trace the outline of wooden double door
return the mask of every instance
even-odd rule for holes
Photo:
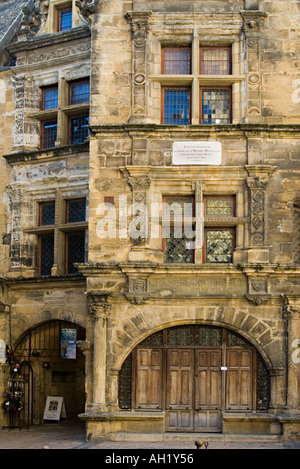
[[[242,347],[172,347],[162,348],[142,347],[135,350],[134,390],[135,409],[163,409],[166,413],[166,431],[207,432],[222,432],[222,413],[228,411],[249,411],[253,410],[254,396],[253,390],[254,384],[254,349]]]

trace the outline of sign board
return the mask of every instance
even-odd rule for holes
[[[59,422],[61,418],[62,419],[66,419],[66,412],[63,397],[59,396],[47,396],[46,404],[45,406],[43,420],[51,421],[55,421]]]
[[[76,359],[76,345],[77,333],[76,329],[64,328],[61,331],[60,353],[60,358],[67,359]]]
[[[221,165],[222,161],[222,153],[221,142],[211,141],[182,141],[178,142],[173,142],[173,154],[172,161],[174,165]]]
[[[6,362],[6,346],[5,342],[1,339],[0,340],[0,364]]]

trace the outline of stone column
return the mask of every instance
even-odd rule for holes
[[[107,410],[106,397],[106,387],[107,365],[106,361],[107,343],[107,318],[109,311],[110,313],[111,306],[108,302],[108,293],[98,292],[100,293],[89,293],[90,305],[90,312],[93,317],[93,378],[91,410],[101,412]]]

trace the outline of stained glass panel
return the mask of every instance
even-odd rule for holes
[[[230,89],[202,89],[202,124],[225,124],[230,123]]]
[[[205,258],[207,263],[228,263],[232,262],[233,248],[233,229],[205,229],[205,251],[206,255]]]
[[[187,125],[190,123],[190,91],[186,89],[177,89],[165,89],[164,94],[164,117],[163,124]]]
[[[208,216],[214,216],[218,217],[223,216],[234,216],[234,199],[231,197],[206,197],[205,200],[205,215]]]
[[[179,227],[170,229],[170,236],[165,238],[165,262],[170,263],[192,263],[194,254],[192,247],[193,244],[191,239],[187,239],[183,231],[182,226]]]

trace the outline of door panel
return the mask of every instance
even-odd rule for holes
[[[153,408],[157,409],[161,408],[161,397],[162,367],[162,350],[158,349],[138,349],[136,362],[137,366],[136,379],[136,407],[141,409],[146,408],[150,409]]]
[[[177,431],[193,431],[193,372],[194,350],[170,349],[167,352],[167,368],[166,387],[167,391],[166,410],[166,425],[168,430]]]
[[[215,349],[204,349],[202,350],[195,350],[195,431],[210,432],[216,432],[221,431],[221,394],[222,384],[221,377],[221,350]]]
[[[226,394],[226,410],[252,410],[252,350],[232,349],[234,350],[227,350],[227,371]]]

